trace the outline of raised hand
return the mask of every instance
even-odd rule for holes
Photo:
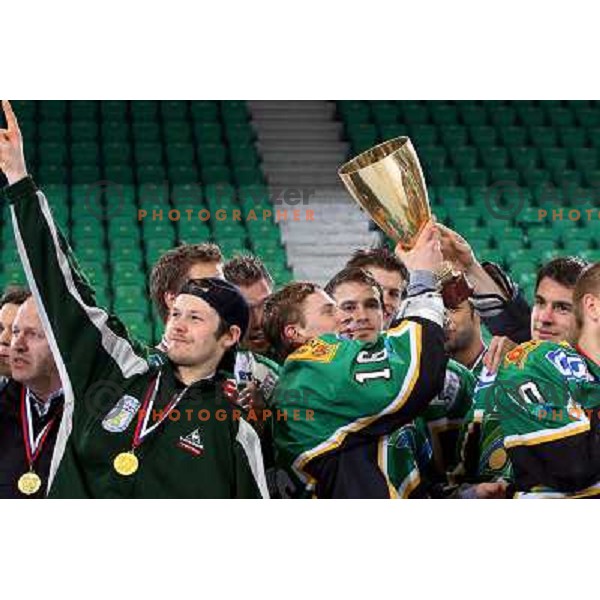
[[[441,224],[437,224],[440,232],[442,251],[445,260],[449,261],[452,265],[454,270],[466,273],[472,269],[476,262],[476,258],[472,249],[468,242],[461,236],[451,229]]]
[[[7,129],[0,129],[0,168],[6,176],[9,184],[13,184],[27,176],[27,172],[24,158],[22,137],[18,122],[10,104],[7,100],[2,100],[2,106],[7,122]]]
[[[430,221],[422,230],[413,249],[409,251],[405,251],[398,245],[395,250],[396,255],[401,259],[409,270],[424,270],[434,272],[438,271],[441,267],[443,259],[438,225]]]

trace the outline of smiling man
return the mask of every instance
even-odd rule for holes
[[[361,268],[344,268],[330,280],[324,290],[333,297],[337,303],[338,307],[345,317],[343,324],[340,330],[340,335],[352,339],[369,342],[375,341],[382,330],[384,325],[383,302],[383,292],[381,287],[374,278]]]
[[[361,268],[367,271],[379,284],[383,292],[384,324],[385,329],[389,328],[397,314],[408,283],[409,276],[407,268],[398,257],[385,248],[358,249],[346,264],[346,268]]]

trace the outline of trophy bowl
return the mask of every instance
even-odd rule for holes
[[[431,218],[431,214],[424,177],[416,152],[409,138],[404,136],[392,139],[375,146],[353,158],[339,168],[338,173],[342,181],[353,198],[370,216],[382,230],[405,250],[411,250],[422,229]]]

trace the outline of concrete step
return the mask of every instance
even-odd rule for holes
[[[274,153],[285,154],[297,152],[313,153],[315,154],[324,152],[331,153],[335,152],[348,157],[350,147],[347,142],[335,140],[328,140],[317,143],[309,141],[296,140],[292,142],[274,140],[274,139],[263,140],[259,139],[256,143],[256,147],[261,154]]]
[[[310,132],[318,134],[324,139],[330,139],[333,134],[340,136],[343,131],[343,124],[334,121],[324,122],[317,122],[311,121],[298,123],[291,121],[278,121],[265,121],[260,123],[260,128],[257,128],[255,122],[252,122],[257,132],[257,136],[259,140],[265,139],[265,134],[270,134],[276,131],[282,137],[295,138],[297,134],[304,134]]]
[[[259,122],[272,121],[274,122],[283,120],[290,121],[310,121],[314,122],[321,121],[325,121],[329,122],[334,120],[335,112],[335,106],[323,105],[325,106],[310,108],[299,108],[293,111],[275,108],[268,108],[252,111],[252,121]]]
[[[247,103],[252,113],[268,110],[278,110],[290,112],[294,112],[296,110],[313,110],[318,111],[323,110],[324,107],[332,107],[335,111],[335,103],[331,101],[313,100],[263,100],[259,101],[248,101]]]
[[[305,164],[325,165],[329,166],[334,165],[337,169],[345,161],[345,155],[337,151],[333,151],[307,152],[303,151],[289,152],[276,152],[268,151],[262,153],[262,163],[265,168],[275,167],[281,164],[285,164],[289,163],[294,164],[301,162]]]
[[[308,186],[310,187],[326,185],[334,185],[337,181],[337,175],[334,173],[324,173],[320,174],[316,173],[285,173],[279,173],[267,174],[266,178],[269,185],[274,185],[292,188],[300,186]]]

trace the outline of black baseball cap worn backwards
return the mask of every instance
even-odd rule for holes
[[[220,316],[225,321],[230,325],[237,325],[241,331],[240,339],[244,337],[248,327],[250,315],[248,304],[237,286],[223,279],[212,277],[207,278],[195,279],[188,280],[182,287],[179,293],[193,295],[207,302]]]

